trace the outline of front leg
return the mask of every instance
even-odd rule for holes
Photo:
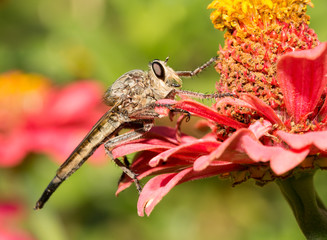
[[[227,93],[220,93],[206,94],[195,92],[184,90],[177,89],[173,89],[166,97],[168,99],[174,99],[176,95],[182,95],[195,98],[202,99],[211,99],[215,98],[232,97],[236,97],[236,95],[235,94],[226,92]]]
[[[176,71],[177,75],[181,77],[191,77],[196,75],[203,71],[204,69],[208,67],[214,62],[218,59],[217,55],[216,57],[213,57],[208,61],[201,66],[192,71]]]
[[[175,91],[175,95],[182,95],[196,98],[201,99],[207,99],[218,98],[229,97],[233,97],[237,96],[235,94],[226,92],[227,93],[221,93],[207,94],[199,93],[185,90],[181,90],[177,89]]]

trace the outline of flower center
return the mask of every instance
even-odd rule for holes
[[[300,22],[308,23],[309,17],[305,14],[307,5],[313,6],[310,0],[214,0],[208,7],[208,9],[216,9],[212,12],[210,17],[215,27],[220,30],[229,29],[239,29],[246,26],[248,32],[255,34],[270,26],[272,22],[277,20],[285,23]]]
[[[50,86],[48,80],[41,76],[36,74],[25,74],[18,72],[8,72],[0,75],[0,118],[2,122],[0,129],[0,132],[5,132],[9,130],[13,127],[17,125],[20,121],[24,114],[32,113],[38,111],[42,107],[44,95],[48,92]]]

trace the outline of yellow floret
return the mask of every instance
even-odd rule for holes
[[[260,23],[263,26],[268,25],[270,21],[279,20],[283,22],[295,21],[299,19],[303,20],[303,15],[305,15],[307,5],[313,6],[310,0],[214,0],[208,7],[208,9],[216,9],[211,14],[210,18],[216,28],[220,30],[229,29],[237,29],[240,25],[244,24],[250,29],[256,29]],[[304,19],[308,21],[309,17],[305,17]]]

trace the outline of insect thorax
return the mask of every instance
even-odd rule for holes
[[[148,105],[156,101],[153,89],[152,89],[148,73],[141,70],[135,70],[128,72],[123,75],[113,83],[111,87],[107,90],[104,96],[104,100],[107,105],[112,106],[117,103],[121,103],[119,109],[129,112],[144,108]]]

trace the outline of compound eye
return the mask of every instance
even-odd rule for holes
[[[152,68],[154,73],[156,76],[157,77],[162,80],[164,80],[165,76],[165,72],[164,68],[161,63],[157,62],[153,62],[152,64]]]

